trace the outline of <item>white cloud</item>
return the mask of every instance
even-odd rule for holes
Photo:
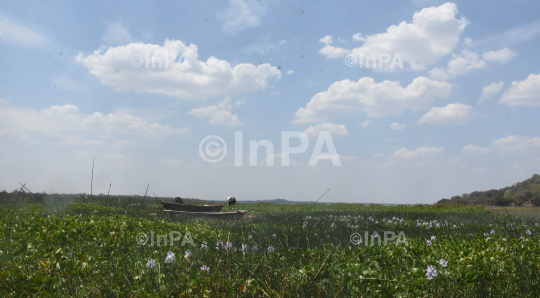
[[[42,34],[24,25],[19,24],[4,16],[0,15],[0,41],[26,46],[37,47],[43,47],[49,45],[50,41]]]
[[[121,45],[125,45],[133,42],[133,39],[127,28],[123,24],[119,23],[111,23],[107,25],[107,28],[101,40],[108,45],[112,45],[114,46]]]
[[[489,148],[485,148],[477,145],[471,144],[463,147],[461,151],[466,154],[485,154],[491,152],[491,149]]]
[[[332,44],[333,43],[332,36],[330,35],[329,35],[325,36],[326,37],[320,39],[319,42],[324,43],[326,45]]]
[[[444,147],[436,148],[438,147],[431,147],[425,146],[427,147],[422,147],[415,150],[411,151],[405,148],[402,148],[394,152],[390,157],[394,159],[407,160],[415,160],[429,158],[437,155],[441,153],[444,149]]]
[[[467,50],[463,50],[460,55],[452,54],[452,59],[448,63],[446,68],[437,68],[433,69],[429,72],[432,79],[439,80],[446,80],[449,78],[453,78],[468,73],[470,70],[475,69],[485,68],[487,65],[485,61],[478,59],[478,54],[471,52]]]
[[[520,105],[533,106],[540,106],[540,75],[530,74],[527,79],[518,82],[514,81],[512,82],[511,87],[504,92],[499,102],[510,106]]]
[[[489,85],[483,88],[481,97],[480,98],[478,102],[478,104],[479,104],[490,99],[495,95],[498,94],[504,85],[504,84],[503,80],[498,83],[492,83]]]
[[[391,129],[398,130],[404,129],[406,126],[406,124],[400,124],[396,122],[393,123],[389,125],[391,126],[389,126]]]
[[[209,119],[210,124],[227,126],[231,127],[244,125],[239,119],[238,115],[233,115],[229,110],[233,107],[228,104],[229,99],[227,98],[215,106],[202,107],[194,109],[187,113],[200,119]],[[236,108],[242,103],[238,101],[235,104]]]
[[[538,152],[540,149],[540,137],[535,137],[516,135],[512,135],[514,136],[509,136],[505,138],[500,139],[493,142],[493,147],[501,152]]]
[[[366,127],[371,124],[372,121],[368,120],[365,121],[360,125],[365,128]]]
[[[355,34],[354,34],[352,38],[354,40],[352,41],[359,42],[365,42],[366,40],[366,38],[362,36],[362,33],[357,33]]]
[[[456,103],[454,104],[449,104],[445,107],[434,107],[427,113],[418,120],[419,124],[425,123],[430,124],[466,124],[472,121],[475,116],[475,113],[473,107],[466,105]]]
[[[384,153],[375,153],[371,155],[374,157],[383,157],[387,155]]]
[[[374,79],[369,77],[364,77],[355,82],[347,79],[333,83],[326,91],[316,94],[304,108],[300,108],[296,113],[297,120],[294,123],[305,123],[322,122],[328,119],[345,115],[357,110],[366,112],[368,116],[379,117],[399,114],[406,109],[416,109],[429,107],[435,99],[448,97],[452,86],[450,83],[434,81],[424,77],[415,78],[411,84],[404,88],[400,84],[400,82],[387,80],[377,84]]]
[[[511,59],[517,55],[517,53],[507,48],[504,48],[498,51],[491,51],[485,52],[482,56],[484,59],[489,61],[502,63],[506,63],[510,61]]]
[[[294,70],[288,70],[287,73],[288,75],[292,75],[294,72]]]
[[[465,18],[457,19],[456,16],[458,12],[456,5],[453,3],[446,3],[436,7],[425,8],[413,15],[413,19],[411,23],[403,22],[389,27],[386,32],[363,37],[359,34],[353,36],[353,40],[358,41],[364,41],[363,45],[355,49],[351,50],[351,54],[362,60],[374,59],[375,65],[379,65],[379,54],[388,54],[393,59],[397,55],[414,70],[425,70],[427,66],[434,64],[441,58],[451,53],[460,41],[460,36],[469,22]],[[375,70],[388,71],[393,71],[394,69],[388,67],[392,64],[388,63],[382,68],[375,68]],[[327,49],[327,53],[336,53],[336,50],[331,51]]]
[[[324,55],[328,58],[336,58],[343,57],[349,54],[351,52],[348,50],[343,48],[331,46],[332,45],[326,45],[325,47],[319,50],[320,53]]]
[[[223,29],[226,33],[233,34],[246,29],[257,27],[261,24],[261,18],[266,14],[268,6],[265,1],[247,0],[229,0],[226,7],[217,17],[223,22]]]
[[[325,123],[313,126],[311,126],[303,132],[311,139],[317,139],[319,135],[320,132],[325,131],[329,131],[333,138],[334,137],[338,137],[347,136],[350,132],[346,129],[345,125],[341,125],[325,122]]]
[[[472,39],[468,37],[465,37],[464,39],[464,43],[467,44],[468,44],[472,43]]]
[[[84,135],[90,134],[94,134],[102,138],[109,138],[119,135],[154,136],[177,134],[182,134],[188,132],[188,129],[182,128],[173,128],[168,125],[164,125],[154,122],[150,122],[142,118],[128,114],[112,113],[105,115],[98,112],[91,114],[84,114],[79,111],[78,107],[70,104],[64,105],[54,105],[49,108],[42,110],[25,109],[8,106],[0,106],[0,126],[5,130],[17,130],[23,135],[31,137],[38,135],[42,135],[58,139],[64,144],[78,145],[85,143],[92,145],[97,144],[101,140],[90,140],[90,142],[86,142]]]
[[[192,44],[187,46],[180,40],[166,40],[163,46],[140,43],[132,43],[128,45],[108,48],[105,52],[96,51],[85,57],[81,52],[76,58],[79,63],[88,69],[90,73],[99,78],[103,84],[114,86],[119,90],[152,93],[159,93],[182,98],[198,98],[233,95],[267,88],[271,81],[281,79],[281,73],[278,68],[267,64],[256,65],[244,63],[232,67],[229,62],[212,57],[208,58],[206,62],[198,60],[198,47]],[[161,60],[163,64],[157,63]],[[142,61],[137,59],[142,57]]]

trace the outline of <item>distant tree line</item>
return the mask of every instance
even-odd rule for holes
[[[445,198],[438,201],[437,204],[449,204],[456,203],[465,205],[474,204],[478,204],[498,206],[521,206],[531,204],[534,206],[540,206],[540,175],[534,174],[532,177],[522,182],[500,189],[495,189],[484,191],[477,191],[466,194],[453,196],[449,199]]]

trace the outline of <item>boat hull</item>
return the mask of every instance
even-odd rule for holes
[[[202,217],[220,219],[239,219],[243,218],[246,213],[247,215],[247,211],[245,210],[236,211],[232,212],[190,212],[170,210],[162,210],[167,214],[173,216],[183,216],[198,217]]]
[[[206,205],[194,205],[186,204],[172,203],[160,201],[160,202],[164,207],[167,210],[181,211],[190,212],[220,212],[221,210],[224,206],[224,204]]]

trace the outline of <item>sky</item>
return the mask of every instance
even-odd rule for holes
[[[411,204],[434,202],[473,191],[503,188],[528,178],[540,170],[540,58],[537,50],[540,45],[540,1],[341,1],[308,1],[246,0],[204,1],[101,1],[83,2],[43,1],[30,4],[18,1],[4,2],[0,7],[0,188],[11,192],[24,182],[31,191],[53,193],[89,193],[94,161],[93,193],[144,194],[148,185],[149,195],[221,200],[234,195],[238,201],[282,198],[297,201],[315,201],[329,188],[322,202]]]

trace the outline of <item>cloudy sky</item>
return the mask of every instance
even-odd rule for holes
[[[149,194],[219,200],[231,195],[240,200],[284,199],[304,201],[315,200],[330,187],[324,202],[427,203],[472,191],[504,187],[527,178],[540,170],[540,56],[540,3],[536,1],[344,1],[338,4],[334,1],[227,0],[179,2],[97,1],[84,3],[44,1],[30,5],[19,2],[4,3],[0,8],[0,186],[10,192],[24,182],[31,190],[62,193],[90,192],[92,161],[95,157],[94,193],[105,193],[112,182],[112,194],[143,194],[149,183]],[[289,155],[289,166],[282,165]]]

